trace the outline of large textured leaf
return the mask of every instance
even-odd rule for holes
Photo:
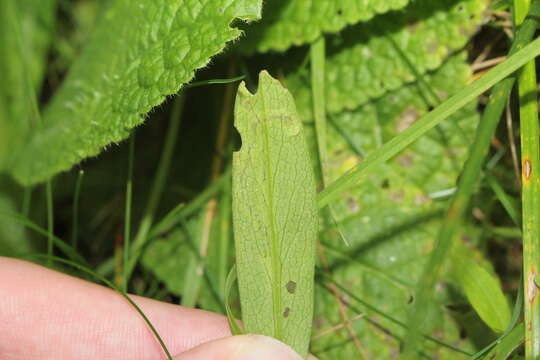
[[[352,292],[396,319],[404,322],[414,285],[422,270],[425,258],[434,245],[442,203],[433,200],[433,194],[453,187],[467,149],[467,138],[456,125],[469,134],[478,120],[474,104],[471,104],[391,161],[376,168],[364,180],[332,204],[337,223],[352,246],[343,250],[356,259],[374,267],[410,286],[403,289],[379,276],[363,271],[361,267],[327,253],[334,277]],[[331,179],[335,179],[363,158],[360,154],[370,154],[390,138],[407,127],[428,111],[429,106],[417,84],[411,84],[388,94],[353,111],[347,111],[332,116],[332,121],[341,132],[332,131],[328,134],[329,154],[328,172]],[[385,328],[386,332],[364,320],[356,321],[351,325],[371,359],[393,359],[399,351],[399,341],[389,335],[403,336],[403,329],[373,313],[361,305],[346,297],[346,301],[367,312],[370,319]],[[470,344],[460,337],[459,328],[448,311],[441,311],[441,305],[449,301],[448,293],[441,287],[428,309],[428,332],[449,343],[470,350]],[[427,75],[425,80],[442,97],[457,91],[466,84],[470,74],[463,55],[453,57],[435,73]],[[321,337],[314,342],[313,350],[321,359],[352,358],[359,355],[347,331],[341,330],[333,335]],[[326,292],[319,292],[316,299],[315,326],[318,332],[343,322],[334,297]],[[431,342],[425,350],[430,358],[459,359],[459,355],[448,350],[434,347]],[[474,230],[467,230],[467,237],[474,239]],[[340,246],[341,239],[333,239],[335,246]],[[349,311],[349,318],[357,314]]]
[[[337,112],[346,109],[352,109],[416,79],[416,73],[423,74],[438,67],[451,52],[464,46],[481,21],[487,4],[487,0],[441,0],[437,1],[425,0],[417,0],[402,11],[394,12],[380,16],[365,24],[359,24],[346,30],[341,34],[327,38],[326,91],[327,107],[330,112]],[[288,76],[287,83],[294,95],[300,111],[310,102],[311,93],[304,84],[310,80],[307,68]]]
[[[338,32],[346,26],[361,21],[367,21],[377,14],[381,14],[391,10],[399,9],[407,5],[410,0],[366,0],[362,1],[346,0],[323,1],[317,0],[292,0],[288,1],[270,0],[265,2],[262,22],[247,27],[247,37],[240,46],[242,50],[246,52],[275,50],[283,51],[293,45],[300,45],[314,40],[323,33]]]
[[[192,79],[195,70],[206,65],[211,57],[221,51],[227,42],[239,36],[240,30],[229,26],[235,18],[250,20],[258,18],[262,0],[203,0],[199,1],[179,0],[119,0],[113,2],[105,12],[91,40],[73,67],[63,86],[45,112],[43,125],[34,135],[19,157],[12,174],[22,183],[31,183],[44,180],[58,172],[69,169],[73,164],[86,157],[96,155],[104,146],[121,140],[127,136],[129,129],[141,123],[146,113],[164,100],[166,96],[176,93],[181,85]]]
[[[2,74],[2,85],[0,89],[0,170],[8,166],[17,147],[21,144],[25,134],[31,126],[36,126],[36,119],[31,119],[32,103],[33,92],[37,92],[40,88],[45,66],[46,57],[54,27],[56,0],[2,0],[0,4],[0,55],[0,74]]]
[[[242,149],[233,155],[233,218],[238,278],[243,321],[247,332],[272,336],[288,344],[303,356],[307,357],[313,306],[313,283],[315,248],[318,229],[315,184],[309,155],[301,126],[291,95],[278,81],[271,78],[266,72],[261,72],[257,94],[251,95],[243,83],[239,88],[235,108],[235,125],[242,139]]]

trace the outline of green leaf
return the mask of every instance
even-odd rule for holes
[[[45,111],[43,124],[34,135],[18,157],[12,172],[19,181],[26,184],[42,181],[60,171],[66,170],[85,157],[97,155],[108,144],[124,139],[131,128],[143,122],[145,114],[164,101],[165,97],[175,93],[194,76],[194,71],[208,64],[211,57],[223,50],[227,42],[238,37],[242,31],[229,26],[235,18],[250,20],[260,17],[261,0],[207,0],[194,2],[182,0],[119,0],[113,2],[104,13],[96,30],[82,54],[73,66],[65,82]]]
[[[461,165],[465,159],[468,142],[456,126],[456,122],[467,134],[473,130],[478,120],[475,104],[470,104],[436,129],[432,129],[405,151],[388,162],[375,165],[364,179],[335,198],[332,205],[337,222],[351,246],[341,250],[355,260],[383,271],[386,276],[396,279],[399,283],[384,280],[352,262],[325,250],[333,277],[351,292],[403,323],[406,319],[406,310],[410,302],[416,280],[421,273],[427,256],[434,245],[443,203],[433,200],[433,194],[453,187]],[[333,180],[380,149],[383,143],[402,132],[429,111],[429,105],[418,82],[391,92],[356,109],[331,115],[331,125],[328,130],[328,163],[329,179]],[[374,319],[386,332],[362,319],[355,321],[350,325],[371,359],[390,359],[398,350],[405,330],[360,304],[355,303],[360,310],[366,312],[369,319]],[[459,336],[460,328],[448,311],[441,311],[451,300],[448,292],[441,288],[425,310],[428,314],[426,334],[433,335],[438,339],[474,353],[470,343]],[[445,91],[447,96],[460,90],[469,80],[471,74],[464,53],[450,58],[440,69],[425,76],[424,80],[437,94]],[[319,338],[311,346],[319,359],[358,358],[359,354],[348,331],[344,329],[334,334]],[[320,291],[316,293],[315,334],[344,323],[334,295]],[[424,350],[429,358],[452,359],[460,358],[456,353],[429,342]],[[464,228],[464,233],[474,242],[476,232],[475,228]],[[335,236],[329,240],[334,247],[342,247],[340,238]],[[356,311],[348,310],[348,319],[358,315]]]
[[[262,22],[246,27],[247,37],[240,45],[242,51],[249,53],[256,51],[263,52],[270,50],[283,51],[293,45],[299,45],[313,41],[323,33],[329,33],[338,32],[346,26],[361,21],[367,21],[377,14],[381,14],[391,10],[399,9],[407,5],[410,0],[366,0],[362,1],[346,0],[321,1],[305,0],[292,0],[286,1],[270,0],[265,2]]]
[[[482,266],[475,261],[469,249],[463,246],[456,246],[453,251],[452,256],[453,275],[456,279],[464,291],[469,301],[482,320],[492,329],[497,332],[503,332],[507,327],[510,321],[511,313],[508,303],[503,293],[499,280]]]
[[[380,16],[365,24],[359,24],[327,39],[326,80],[326,88],[327,110],[332,113],[347,109],[354,109],[372,99],[379,98],[389,91],[398,89],[405,83],[416,81],[416,74],[424,74],[439,67],[452,52],[461,48],[465,45],[483,19],[482,14],[486,10],[487,0],[438,0],[417,0],[402,11],[393,12]],[[288,76],[286,83],[295,97],[300,114],[304,117],[303,109],[310,108],[311,94],[308,87],[302,86],[310,79],[307,68]]]
[[[364,160],[328,186],[318,194],[318,205],[322,208],[338,196],[342,192],[354,186],[362,177],[366,176],[367,170],[383,162],[387,161],[408,147],[444,120],[469,103],[478,96],[503,79],[517,70],[527,62],[540,54],[540,38],[537,38],[483,76],[467,86],[410,126],[384,144],[378,151],[371,154]]]
[[[507,336],[503,338],[501,342],[494,347],[485,357],[485,359],[494,360],[504,360],[510,357],[511,354],[523,343],[524,339],[524,333],[525,331],[523,321],[513,329]]]
[[[31,119],[32,109],[30,95],[40,88],[44,72],[48,49],[54,28],[56,0],[2,0],[0,4],[0,55],[0,74],[2,74],[2,85],[0,89],[0,170],[7,168],[13,159],[13,154],[24,141],[24,137],[29,129],[36,125],[35,119]]]
[[[251,95],[243,83],[239,88],[235,108],[235,125],[242,139],[242,149],[233,155],[233,218],[239,287],[243,321],[247,332],[272,336],[288,344],[302,356],[307,357],[313,306],[313,282],[315,249],[318,227],[315,186],[315,181],[305,140],[291,95],[278,81],[271,78],[266,72],[261,72],[257,94]]]

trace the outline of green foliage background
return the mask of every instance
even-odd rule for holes
[[[0,73],[6,75],[0,87],[0,206],[0,255],[13,256],[44,250],[45,237],[26,229],[11,216],[18,211],[43,228],[47,214],[42,182],[52,178],[54,189],[55,235],[67,242],[71,242],[74,187],[79,168],[85,171],[80,201],[78,250],[98,272],[117,280],[121,277],[121,254],[128,152],[126,138],[136,131],[133,232],[144,211],[172,111],[172,95],[183,92],[182,123],[169,174],[153,224],[172,219],[164,231],[152,227],[129,287],[134,293],[225,313],[225,278],[234,261],[231,207],[230,163],[232,150],[243,145],[231,122],[235,84],[187,88],[188,83],[244,75],[247,87],[255,90],[258,70],[266,69],[290,90],[306,132],[316,174],[320,170],[314,128],[309,45],[323,35],[326,42],[325,75],[328,159],[325,165],[330,183],[447,98],[463,89],[472,80],[471,59],[479,53],[479,43],[493,35],[506,36],[500,25],[486,24],[492,9],[506,9],[503,2],[491,3],[487,0],[367,0],[363,1],[269,0],[158,0],[7,0],[0,3],[0,54]],[[484,102],[472,102],[386,164],[381,164],[363,181],[332,203],[332,219],[320,218],[312,352],[321,359],[351,358],[392,359],[398,356],[406,330],[402,325],[414,296],[415,284],[434,245],[445,205],[463,165]],[[519,234],[490,187],[480,184],[470,215],[455,241],[459,245],[451,256],[464,261],[449,261],[428,309],[429,335],[448,346],[426,341],[421,352],[425,358],[466,359],[496,337],[509,323],[518,265],[506,259],[517,251]],[[513,177],[509,144],[494,147],[489,167],[513,202],[518,189]],[[340,290],[323,279],[328,275],[348,291]],[[238,294],[234,293],[228,299],[239,313]],[[182,202],[185,207],[168,214]],[[34,111],[34,94],[40,114]],[[471,285],[468,279],[485,279]]]

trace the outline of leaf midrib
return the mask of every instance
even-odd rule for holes
[[[271,285],[272,291],[273,307],[274,329],[274,337],[282,341],[282,330],[280,314],[281,304],[281,272],[280,251],[276,231],[276,227],[274,213],[274,200],[272,195],[273,189],[272,165],[268,134],[268,126],[267,122],[269,119],[265,102],[264,86],[259,87],[263,115],[263,119],[262,123],[264,136],[263,135],[264,150],[266,166],[268,206],[268,210],[267,214],[269,219],[271,237],[270,238],[271,242],[269,245],[271,255],[272,277],[273,281]]]

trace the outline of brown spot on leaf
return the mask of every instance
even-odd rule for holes
[[[535,284],[536,272],[533,270],[531,270],[528,275],[527,278],[527,300],[530,304],[534,303],[534,302],[536,298],[538,289],[536,283]]]
[[[409,168],[413,166],[414,162],[414,159],[412,155],[410,154],[403,154],[405,155],[401,155],[397,160],[397,163],[401,166],[405,168]]]
[[[349,208],[353,213],[357,213],[358,212],[360,208],[357,201],[353,198],[352,197],[348,197],[347,200],[347,204]]]
[[[294,294],[296,290],[297,285],[295,281],[290,280],[285,286],[287,290],[290,294]]]
[[[283,314],[283,317],[286,318],[289,316],[291,309],[289,307],[285,307]]]
[[[394,202],[399,203],[403,201],[405,194],[406,193],[402,190],[397,190],[399,191],[391,192],[389,195],[389,199]]]
[[[522,170],[523,174],[522,175],[525,182],[527,182],[531,179],[530,178],[532,171],[532,167],[530,159],[527,157],[526,157],[523,162],[523,166]]]
[[[430,202],[431,199],[426,195],[423,194],[415,196],[415,204],[418,206],[420,206]]]
[[[396,127],[397,132],[400,132],[406,129],[412,125],[413,123],[417,121],[420,115],[417,109],[413,107],[407,107],[400,115]]]

